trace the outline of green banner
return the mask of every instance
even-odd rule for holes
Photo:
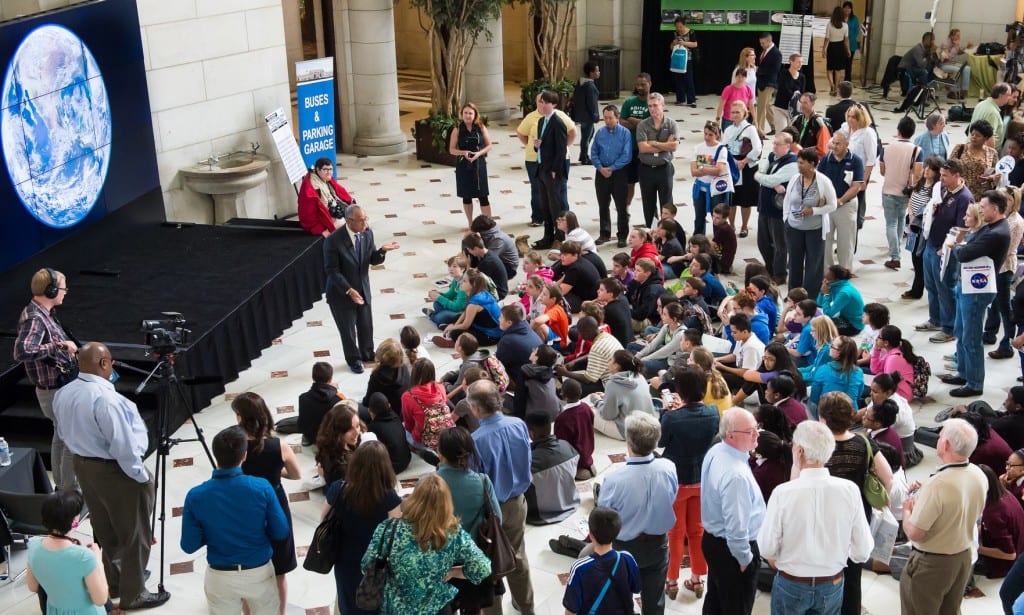
[[[661,30],[670,31],[675,29],[674,22],[677,17],[685,17],[691,28],[697,31],[732,30],[741,31],[777,31],[781,29],[781,14],[792,12],[792,0],[726,0],[726,7],[718,0],[661,0]]]

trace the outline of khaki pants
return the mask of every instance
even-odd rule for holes
[[[277,615],[280,611],[280,599],[272,564],[268,561],[265,565],[250,570],[234,571],[219,571],[208,568],[205,576],[204,587],[208,603],[208,610],[211,615],[239,615],[242,611],[242,600],[244,599],[252,615]]]
[[[35,392],[42,412],[46,418],[50,419],[53,424],[53,434],[51,444],[51,465],[55,487],[59,490],[70,489],[81,490],[73,466],[72,454],[63,441],[59,436],[53,410],[53,399],[58,389],[41,389],[37,388]]]
[[[957,615],[960,611],[964,591],[970,575],[972,565],[970,548],[954,555],[933,554],[913,551],[900,579],[900,600],[903,615]]]
[[[857,237],[857,202],[853,200],[838,207],[836,211],[829,214],[831,218],[831,227],[825,243],[825,266],[829,267],[837,263],[848,270],[853,271],[853,260]],[[838,251],[838,260],[834,252]]]
[[[759,132],[763,131],[764,121],[767,119],[772,131],[776,131],[776,122],[774,117],[769,113],[769,109],[774,101],[776,91],[776,87],[767,87],[763,89],[758,89],[756,103],[757,109],[755,126]],[[780,125],[779,129],[783,128]]]
[[[780,131],[789,126],[792,122],[792,117],[789,110],[773,106],[770,108],[770,117],[774,120],[774,124],[773,128]]]
[[[73,459],[74,470],[80,478],[82,493],[91,515],[90,519],[97,544],[101,546],[106,579],[111,590],[118,593],[122,604],[127,605],[136,600],[144,588],[144,572],[149,560],[152,540],[151,518],[155,497],[153,480],[141,484],[124,474],[117,462],[87,459],[76,455]]]
[[[516,552],[516,570],[506,578],[514,605],[523,615],[534,615],[534,597],[530,574],[530,569],[524,545],[524,537],[527,509],[526,498],[521,495],[500,503],[502,518],[502,527]],[[502,614],[501,600],[496,600],[494,606],[488,608],[483,611],[489,615]]]

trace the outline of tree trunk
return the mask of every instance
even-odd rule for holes
[[[545,81],[552,83],[565,79],[569,73],[569,52],[568,48],[571,31],[575,24],[576,10],[576,0],[537,0],[530,13],[537,19],[530,21],[530,36],[538,63]],[[536,24],[539,20],[539,32]]]

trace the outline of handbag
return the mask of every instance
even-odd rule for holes
[[[862,434],[859,436],[864,440],[866,448],[866,458],[867,464],[862,491],[864,498],[873,509],[882,509],[888,507],[889,495],[881,481],[874,471],[874,464],[871,453],[871,446],[867,437]]]
[[[303,569],[322,574],[328,574],[335,564],[335,555],[337,551],[337,543],[339,536],[336,526],[336,506],[332,506],[327,515],[315,530],[303,563]]]
[[[356,590],[355,599],[356,606],[361,610],[376,611],[381,608],[390,567],[388,562],[396,530],[400,520],[396,519],[390,519],[390,528],[383,531],[378,541],[377,554],[372,564],[366,571]],[[389,535],[386,549],[382,551],[385,533]]]
[[[482,520],[477,533],[476,544],[491,561],[491,572],[490,580],[496,580],[512,573],[516,567],[516,552],[501,525],[501,521],[491,507],[490,492],[486,475],[480,475],[483,486],[483,503],[481,511]]]

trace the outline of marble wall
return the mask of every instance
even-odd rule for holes
[[[275,160],[267,183],[246,193],[246,217],[267,218],[295,211],[295,196],[262,117],[278,107],[291,108],[281,0],[137,0],[146,60],[146,68],[161,183],[168,220],[213,223],[213,198],[193,191],[185,186],[177,170],[215,154],[249,149],[249,142],[261,142],[261,152]]]
[[[0,20],[7,20],[23,16],[30,15],[44,11],[56,9],[86,1],[87,0],[2,0],[0,3]]]

